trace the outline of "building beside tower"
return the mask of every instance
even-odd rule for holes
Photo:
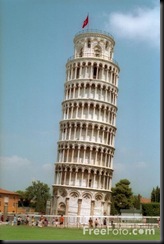
[[[55,164],[55,174],[53,188],[53,203],[52,214],[61,214],[69,216],[83,216],[110,215],[111,201],[111,185],[113,173],[113,161],[115,149],[116,124],[118,85],[118,81],[120,69],[116,61],[113,60],[115,42],[113,37],[108,33],[95,30],[84,30],[75,35],[74,40],[74,53],[73,57],[69,58],[66,64],[66,78],[64,86],[64,91],[65,95],[62,104],[62,110],[63,116],[60,122],[60,134],[58,144],[57,161]]]

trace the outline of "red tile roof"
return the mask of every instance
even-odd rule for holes
[[[147,198],[140,197],[142,198],[140,198],[140,203],[151,203],[151,199]]]
[[[0,194],[8,194],[15,195],[19,195],[19,193],[14,192],[10,191],[0,188]]]

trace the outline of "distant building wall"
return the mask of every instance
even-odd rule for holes
[[[18,193],[10,191],[0,188],[0,212],[3,213],[5,212],[5,210],[9,213],[15,212],[16,213],[18,209],[18,204],[19,198],[20,198]]]
[[[0,214],[3,215],[11,214],[12,213],[19,214],[34,213],[35,211],[35,209],[34,208],[24,207],[18,207],[18,203],[20,198],[20,195],[18,193],[10,191],[0,188]],[[6,217],[7,216],[4,216],[4,221]]]

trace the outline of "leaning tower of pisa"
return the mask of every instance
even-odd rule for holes
[[[62,214],[70,216],[97,216],[110,214],[111,200],[111,184],[113,172],[113,159],[115,150],[116,120],[117,109],[118,79],[120,70],[118,64],[113,58],[115,42],[113,37],[108,33],[95,30],[82,31],[75,35],[74,40],[74,55],[66,62],[66,78],[64,86],[64,99],[62,103],[62,119],[60,122],[60,134],[58,144],[57,161],[55,164],[55,174],[53,188],[53,214]]]

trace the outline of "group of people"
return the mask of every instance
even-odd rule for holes
[[[45,216],[41,215],[39,219],[35,220],[34,216],[31,217],[31,225],[34,226],[42,227],[46,227],[48,226],[50,222],[48,220]],[[64,217],[65,216],[61,215],[58,220],[58,217],[53,218],[51,224],[53,225],[51,226],[59,227],[57,226],[63,227],[64,225]]]
[[[32,226],[45,227],[49,225],[51,226],[58,227],[64,227],[64,217],[65,216],[61,215],[58,217],[53,217],[52,221],[48,220],[48,218],[47,217],[42,215],[38,218],[37,216],[33,216],[25,215],[27,216],[18,215],[14,214],[14,215],[7,218],[6,221],[7,222],[13,226],[18,225],[27,225]],[[4,217],[2,214],[0,217],[0,221],[3,222],[4,222]]]
[[[91,228],[95,227],[95,228],[99,226],[100,224],[97,218],[93,221],[93,220],[90,216],[89,221],[89,227]],[[103,226],[106,227],[107,227],[107,220],[106,216],[103,220]]]
[[[47,227],[48,225],[48,219],[42,215],[41,215],[39,219],[38,221],[37,219],[36,223],[33,217],[31,218],[33,218],[32,221],[32,225],[35,225],[39,227]]]
[[[64,217],[62,214],[58,220],[58,217],[52,219],[52,226],[59,227],[57,226],[62,227],[64,226]]]
[[[29,215],[28,215],[24,218],[22,218],[19,214],[18,218],[14,213],[13,221],[12,219],[12,225],[23,225],[21,224],[29,225],[30,219]]]

